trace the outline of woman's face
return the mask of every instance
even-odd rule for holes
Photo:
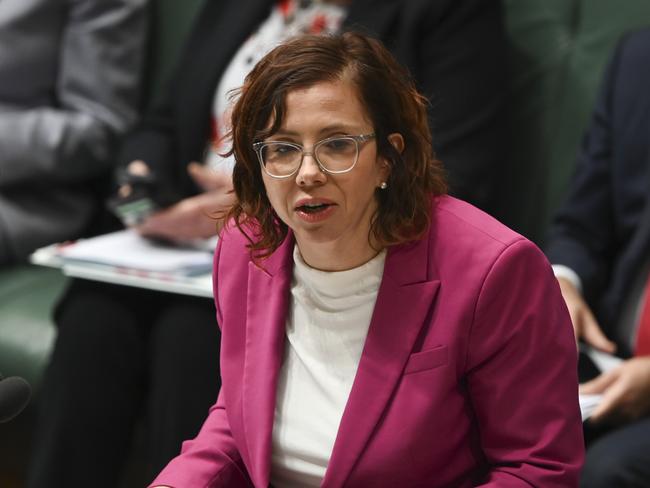
[[[341,174],[329,174],[322,171],[311,154],[304,155],[298,172],[287,179],[275,179],[262,172],[268,198],[277,214],[293,231],[302,256],[308,264],[319,269],[340,270],[357,266],[370,259],[376,252],[369,244],[371,219],[377,208],[375,190],[388,179],[389,169],[385,161],[377,155],[377,147],[374,139],[359,143],[358,161],[351,171]],[[370,134],[375,131],[353,85],[347,81],[338,80],[333,82],[322,82],[307,88],[289,92],[286,98],[286,114],[279,131],[267,140],[291,142],[301,145],[309,153],[317,142],[333,136]]]

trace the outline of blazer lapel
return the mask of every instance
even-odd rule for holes
[[[438,280],[428,280],[428,240],[424,239],[412,245],[389,249],[383,276],[365,345],[350,395],[342,417],[337,436],[322,487],[342,487],[374,430],[395,389],[421,329],[428,315],[440,284]]]
[[[251,464],[249,468],[251,477],[256,487],[267,487],[269,482],[271,455],[271,439],[276,399],[277,378],[282,363],[284,348],[285,328],[292,271],[292,261],[293,239],[290,235],[271,256],[262,262],[263,270],[249,262],[247,309],[246,314],[246,339],[243,378],[243,416],[245,436]]]

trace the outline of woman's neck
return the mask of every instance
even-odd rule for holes
[[[304,262],[312,268],[324,271],[328,271],[332,272],[349,270],[360,266],[371,260],[381,252],[382,247],[376,244],[367,243],[367,245],[356,249],[341,249],[336,242],[319,243],[317,244],[310,243],[306,246],[303,242],[303,246],[297,238],[297,246]]]

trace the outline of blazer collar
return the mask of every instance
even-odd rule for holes
[[[364,348],[349,398],[340,423],[338,432],[322,486],[330,488],[343,486],[363,451],[390,400],[425,321],[435,300],[440,282],[429,277],[429,243],[427,238],[412,244],[389,248],[382,280]]]
[[[322,487],[338,487],[343,485],[361,454],[390,399],[437,293],[440,282],[429,278],[429,240],[425,238],[412,244],[397,246],[388,250],[383,276],[362,355],[349,398],[343,414]],[[294,237],[290,233],[281,246],[263,262],[263,268],[249,264],[245,359],[243,376],[243,420],[250,461],[249,472],[256,487],[268,487],[270,477],[271,447],[278,375],[283,360],[286,324],[293,267],[292,253],[294,244]]]
[[[276,251],[259,265],[249,262],[248,273],[248,289],[246,317],[246,340],[243,379],[243,422],[247,446],[250,457],[249,473],[256,487],[267,487],[269,483],[271,455],[271,438],[274,416],[278,375],[282,364],[284,349],[285,327],[289,303],[289,297],[293,263],[292,256],[294,241],[291,233]]]

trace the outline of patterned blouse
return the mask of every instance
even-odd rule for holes
[[[211,137],[206,153],[206,164],[216,170],[231,172],[234,165],[234,157],[225,158],[220,155],[231,149],[227,135],[230,128],[230,116],[236,90],[242,85],[246,75],[265,54],[289,38],[302,34],[334,34],[339,32],[347,11],[344,7],[317,0],[279,0],[273,8],[270,15],[242,45],[236,53],[221,78],[214,95],[211,124]]]

